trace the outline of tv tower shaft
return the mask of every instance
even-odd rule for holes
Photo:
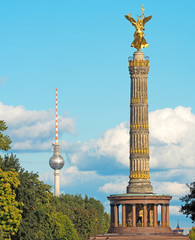
[[[58,142],[58,109],[57,92],[57,87],[56,89],[56,126],[56,131],[55,142],[56,143],[52,144],[53,148],[53,156],[50,158],[49,163],[51,168],[54,169],[54,194],[57,198],[60,194],[60,179],[59,174],[60,176],[60,172],[59,170],[64,167],[64,162],[65,162],[63,158],[60,154],[60,146]]]

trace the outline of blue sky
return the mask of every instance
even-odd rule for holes
[[[144,3],[146,16],[153,14],[152,20],[146,25],[145,37],[149,44],[148,48],[144,50],[145,55],[150,57],[150,69],[148,83],[150,122],[151,177],[155,192],[173,194],[171,217],[171,226],[175,227],[179,217],[181,226],[191,226],[190,221],[177,212],[180,204],[179,197],[187,193],[185,183],[191,183],[194,179],[195,161],[194,157],[195,129],[195,99],[194,94],[195,84],[194,59],[195,51],[193,46],[195,34],[194,21],[194,10],[195,4],[194,0],[180,1],[156,1],[152,0],[122,1],[111,0],[71,1],[42,1],[9,0],[0,2],[0,103],[0,118],[6,120],[9,128],[7,132],[13,140],[12,150],[20,159],[22,166],[31,171],[38,172],[45,182],[53,185],[53,172],[48,163],[52,152],[51,144],[55,136],[55,89],[58,88],[59,101],[59,125],[62,154],[66,161],[65,166],[61,172],[61,192],[88,194],[101,200],[108,210],[107,194],[124,192],[128,181],[128,140],[129,98],[130,80],[128,70],[128,57],[132,55],[135,50],[129,46],[133,40],[134,29],[123,16],[131,12],[134,18],[141,14],[141,7]]]

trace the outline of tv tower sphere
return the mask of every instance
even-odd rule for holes
[[[61,170],[59,169],[63,168],[64,164],[64,160],[62,156],[60,154],[60,145],[55,143],[54,145],[53,143],[54,153],[53,151],[53,156],[50,158],[49,163],[50,167],[55,170]]]

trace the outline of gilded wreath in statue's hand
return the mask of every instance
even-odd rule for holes
[[[133,26],[134,26],[136,30],[134,34],[134,40],[131,45],[131,47],[133,47],[140,51],[144,48],[148,47],[148,43],[146,41],[144,37],[144,33],[142,32],[146,29],[144,27],[147,21],[148,22],[152,17],[152,15],[147,17],[144,17],[144,14],[143,9],[145,8],[142,8],[142,15],[138,17],[137,23],[133,17],[131,17],[131,14],[127,15],[125,15],[126,19],[131,22]]]

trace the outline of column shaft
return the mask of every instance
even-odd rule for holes
[[[153,189],[150,182],[149,161],[149,134],[148,111],[148,103],[147,84],[147,80],[149,68],[149,60],[145,60],[144,53],[139,53],[135,52],[133,60],[129,60],[129,69],[131,80],[131,93],[130,116],[130,177],[129,185],[127,187],[127,193],[152,193]]]
[[[124,203],[122,206],[122,227],[126,227],[126,207]]]
[[[169,227],[169,205],[166,205],[166,226]]]
[[[165,227],[165,205],[162,204],[161,207],[161,226],[164,227]]]
[[[143,210],[144,214],[143,213],[144,217],[143,215],[144,219],[144,227],[147,227],[147,205],[145,204],[143,205],[144,211]]]
[[[111,221],[110,226],[113,227],[114,223],[114,206],[112,205],[110,205],[111,211]]]
[[[154,205],[153,212],[154,223],[154,227],[157,227],[157,205]]]
[[[114,208],[114,213],[115,219],[114,223],[115,227],[118,227],[118,205],[115,205]]]
[[[136,227],[136,205],[132,205],[132,219],[133,225],[132,223],[133,227]]]

